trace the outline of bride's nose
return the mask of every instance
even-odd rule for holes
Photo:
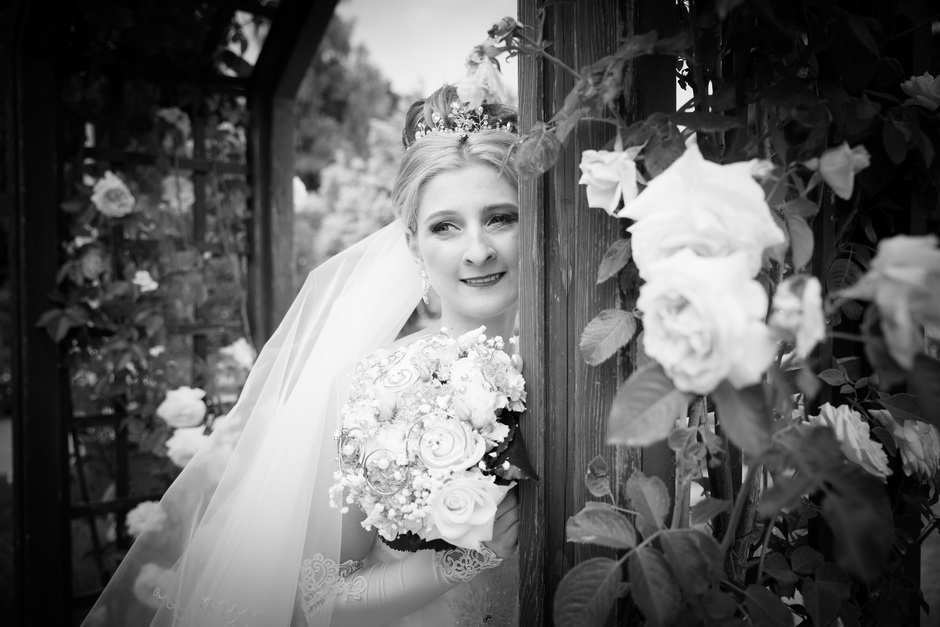
[[[496,257],[496,251],[490,239],[490,235],[481,229],[473,231],[469,234],[467,245],[464,254],[464,262],[478,265]]]

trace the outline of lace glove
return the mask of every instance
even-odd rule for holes
[[[391,622],[416,611],[460,583],[468,581],[481,571],[498,566],[504,560],[485,546],[480,552],[457,548],[442,552],[422,551],[395,561],[385,562],[362,569],[362,562],[352,561],[340,564],[318,556],[303,561],[299,584],[300,604],[309,625],[321,624],[320,614],[326,607],[331,610],[331,625],[367,625]]]

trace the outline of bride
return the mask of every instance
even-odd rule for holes
[[[518,298],[518,233],[517,176],[511,165],[516,115],[499,104],[468,112],[461,107],[454,87],[446,86],[409,109],[403,138],[406,149],[393,191],[397,221],[314,270],[283,321],[261,352],[238,402],[160,501],[165,520],[140,535],[87,618],[84,625],[300,626],[305,625],[406,625],[432,627],[455,624],[445,599],[454,590],[515,553],[518,540],[518,504],[513,490],[499,504],[491,538],[478,550],[397,552],[360,524],[365,516],[353,506],[344,514],[328,504],[337,469],[335,436],[341,427],[340,409],[348,394],[355,362],[383,348],[407,359],[411,348],[442,332],[455,336],[485,325],[487,336],[513,336]],[[431,285],[441,299],[441,320],[429,328],[395,341],[404,323]]]

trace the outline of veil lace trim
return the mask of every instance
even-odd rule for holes
[[[215,601],[210,597],[204,597],[200,599],[195,610],[191,607],[181,608],[179,603],[174,601],[170,595],[165,593],[159,587],[154,590],[153,596],[160,600],[165,607],[175,612],[176,621],[181,621],[185,618],[193,618],[196,611],[200,616],[207,610],[215,614],[221,615],[226,625],[231,625],[235,627],[252,627],[257,624],[256,621],[261,618],[263,612],[249,608],[239,608],[236,603],[229,604],[223,600]]]

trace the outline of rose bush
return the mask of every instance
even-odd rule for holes
[[[166,397],[156,410],[156,415],[164,420],[170,426],[176,428],[193,427],[200,424],[205,417],[207,409],[204,399],[206,392],[201,389],[184,386],[167,392]]]
[[[762,266],[765,248],[785,243],[786,237],[772,217],[762,187],[753,178],[757,163],[746,162],[721,165],[705,160],[694,142],[668,169],[651,181],[642,194],[617,214],[621,218],[629,218],[637,221],[627,229],[632,235],[632,255],[642,278],[646,279],[649,265],[687,247],[702,257],[718,257],[738,251],[744,252],[748,276],[756,276]]]
[[[622,200],[624,206],[635,199],[638,192],[636,158],[642,146],[612,151],[596,150],[583,151],[579,167],[582,173],[578,183],[585,186],[589,207],[603,209],[610,215],[615,215]]]
[[[493,521],[499,503],[512,486],[496,485],[494,477],[484,478],[477,469],[455,474],[454,479],[439,492],[436,499],[431,505],[430,523],[434,526],[430,537],[438,537],[456,546],[469,549],[479,550],[483,541],[492,539]]]
[[[809,275],[794,275],[784,280],[777,288],[774,294],[769,324],[783,341],[795,346],[796,354],[804,360],[818,344],[825,339],[826,324],[824,316],[821,284],[816,277]]]
[[[905,105],[918,105],[933,111],[940,105],[940,76],[935,77],[928,72],[918,76],[913,76],[901,83],[900,87],[902,91],[911,97],[904,102]]]
[[[157,533],[163,530],[168,520],[167,514],[158,501],[145,501],[140,503],[127,513],[125,524],[129,535],[136,537],[145,532],[152,532]]]
[[[659,362],[679,390],[707,395],[726,377],[737,388],[757,383],[772,361],[776,347],[768,328],[763,322],[767,307],[767,294],[759,283],[750,279],[750,269],[743,252],[723,257],[701,257],[690,249],[683,249],[670,257],[651,263],[647,268],[647,282],[641,288],[637,306],[644,319],[644,347],[647,354]]]
[[[134,209],[135,199],[125,182],[109,170],[94,185],[91,201],[100,213],[115,218],[127,215]]]
[[[871,437],[869,424],[863,420],[860,414],[844,404],[834,408],[830,403],[825,403],[819,408],[820,414],[808,417],[811,425],[818,426],[828,426],[833,430],[842,447],[842,451],[849,460],[863,468],[872,475],[883,478],[891,474],[886,453],[880,443],[874,441]]]
[[[830,186],[838,197],[847,200],[852,197],[856,174],[870,165],[870,155],[863,145],[850,148],[847,142],[843,142],[840,146],[828,150],[819,158],[808,161],[806,164],[809,169],[818,171],[823,180]]]
[[[168,458],[179,468],[184,468],[209,439],[202,427],[194,427],[192,428],[179,428],[175,429],[172,435],[166,442],[166,453]]]

